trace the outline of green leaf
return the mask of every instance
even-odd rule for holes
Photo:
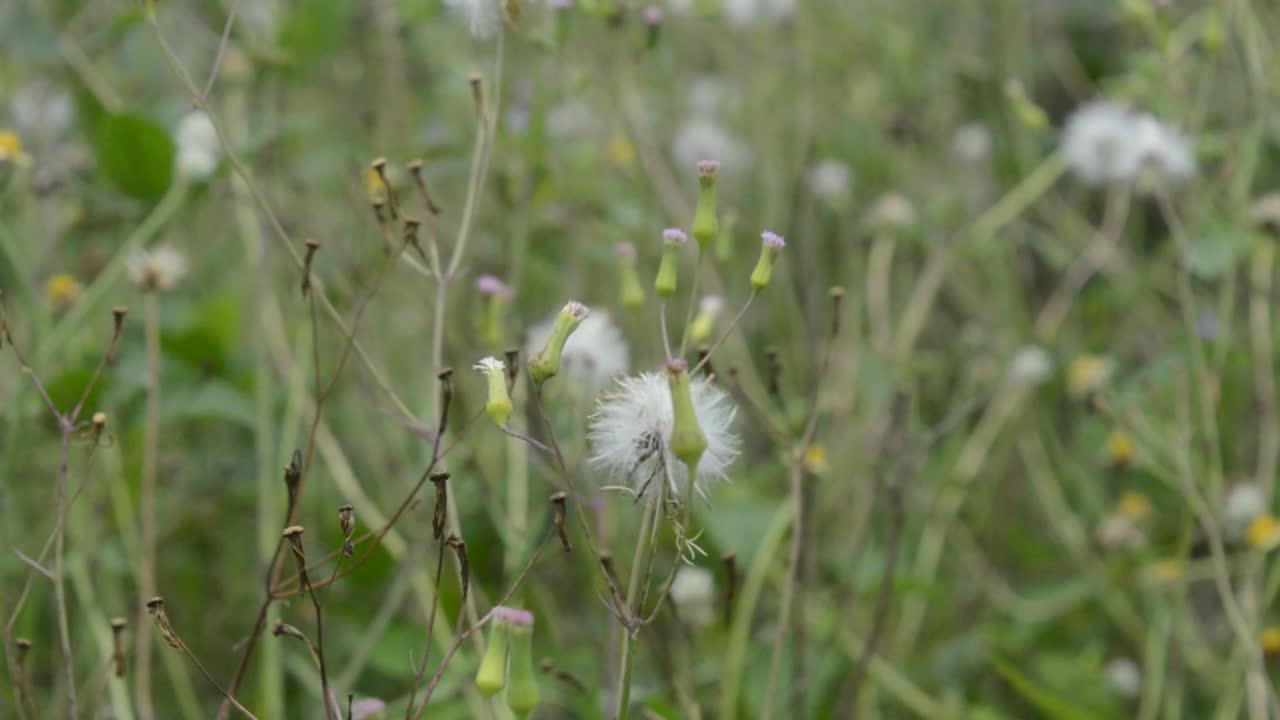
[[[99,168],[113,184],[126,194],[139,199],[154,200],[165,192],[172,180],[175,149],[168,131],[139,115],[128,112],[106,116],[92,128],[90,136]]]
[[[1085,709],[1074,705],[1040,686],[1021,672],[1011,664],[993,657],[992,663],[1013,689],[1025,700],[1040,710],[1045,717],[1061,720],[1097,720],[1097,715]]]
[[[255,428],[256,414],[253,404],[248,397],[230,385],[220,382],[208,382],[194,388],[185,387],[165,392],[162,414],[166,419],[181,418],[206,418],[229,422],[236,422],[251,430]]]
[[[1207,228],[1199,232],[1190,240],[1186,260],[1191,273],[1201,280],[1215,280],[1225,275],[1250,248],[1255,240],[1253,234],[1243,229],[1229,226],[1217,226]]]

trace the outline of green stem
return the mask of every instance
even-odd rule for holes
[[[648,544],[650,526],[653,521],[657,502],[646,503],[636,541],[630,573],[625,609],[629,619],[639,613],[635,605],[641,586],[640,579],[645,550]],[[631,681],[635,648],[632,628],[624,627],[622,635],[622,645],[620,663],[620,685],[616,715],[616,720],[626,720],[629,711]]]

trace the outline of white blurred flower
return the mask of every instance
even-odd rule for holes
[[[142,291],[167,291],[173,289],[187,273],[187,262],[185,256],[178,250],[168,245],[161,245],[149,250],[139,250],[128,260],[127,269],[131,282]]]
[[[732,24],[739,26],[745,26],[757,23],[785,20],[794,13],[796,5],[795,0],[722,0],[725,17]]]
[[[1174,183],[1188,179],[1196,173],[1196,165],[1190,141],[1184,134],[1147,113],[1118,102],[1102,100],[1088,103],[1075,111],[1068,119],[1061,137],[1061,150],[1069,169],[1088,184],[1129,184],[1141,180],[1146,173],[1153,173],[1162,181]]]
[[[381,699],[369,697],[356,700],[351,705],[351,716],[352,720],[371,720],[374,718],[382,717],[386,707],[386,703]]]
[[[499,9],[499,0],[444,0],[444,4],[462,16],[465,21],[472,36],[478,38],[488,38],[497,30],[500,20]]]
[[[711,625],[715,618],[715,597],[714,576],[708,569],[695,565],[681,565],[677,571],[670,588],[670,597],[680,617],[694,627],[702,628]]]
[[[667,6],[673,14],[681,16],[687,16],[692,12],[694,5],[694,0],[667,0]]]
[[[46,82],[36,81],[22,86],[14,92],[10,101],[10,105],[14,126],[20,134],[30,137],[58,138],[70,129],[74,114],[74,108],[71,96]]]
[[[1095,535],[1099,544],[1105,549],[1110,550],[1130,549],[1142,546],[1146,541],[1146,537],[1141,528],[1134,520],[1120,512],[1113,512],[1108,514],[1100,521],[1095,529]]]
[[[693,167],[701,160],[708,158],[716,158],[724,167],[739,171],[746,169],[751,159],[751,153],[744,145],[716,121],[705,117],[690,117],[679,127],[673,142],[673,155],[679,167]]]
[[[909,198],[903,194],[895,191],[890,191],[878,196],[867,212],[866,222],[871,228],[888,230],[908,228],[916,223],[916,212],[913,204]]]
[[[1104,669],[1104,675],[1109,686],[1119,695],[1127,699],[1137,698],[1141,694],[1142,678],[1141,668],[1133,659],[1125,657],[1118,657],[1107,662]]]
[[[1009,376],[1012,382],[1019,384],[1033,386],[1041,384],[1049,378],[1053,370],[1053,363],[1051,357],[1042,347],[1030,345],[1019,349],[1010,362],[1009,367]]]
[[[180,177],[195,180],[203,179],[211,175],[218,166],[220,149],[216,131],[209,117],[205,112],[197,110],[187,114],[179,122],[175,133],[176,155],[176,168]]]
[[[836,204],[845,199],[851,190],[853,178],[852,172],[847,164],[839,160],[829,158],[820,161],[809,170],[807,180],[810,191],[820,198]]]
[[[592,308],[565,343],[561,356],[561,374],[584,387],[588,394],[593,395],[607,385],[611,379],[626,372],[629,368],[629,352],[627,344],[621,332],[613,322],[607,310]],[[525,346],[525,356],[531,358],[544,347],[555,320],[554,316],[530,329]]]
[[[1266,513],[1268,509],[1264,493],[1257,484],[1250,482],[1242,482],[1232,486],[1228,493],[1223,506],[1222,521],[1226,535],[1230,540],[1239,540],[1244,538],[1250,525],[1260,516]]]
[[[660,498],[662,483],[666,483],[670,497],[681,498],[688,486],[687,466],[676,459],[670,448],[673,425],[672,401],[667,376],[659,372],[646,372],[639,375],[622,378],[612,390],[603,396],[590,420],[589,437],[592,449],[590,460],[593,467],[606,473],[615,480],[629,483],[634,493],[649,498]],[[739,440],[730,427],[737,411],[728,395],[702,377],[691,382],[691,396],[698,423],[707,440],[707,447],[696,467],[695,490],[702,497],[711,482],[727,479],[726,470],[738,453]]]
[[[992,140],[990,132],[983,124],[974,122],[962,126],[955,131],[951,141],[951,153],[956,160],[966,163],[976,163],[984,161],[990,154],[992,146]]]

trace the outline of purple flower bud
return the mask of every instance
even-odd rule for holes
[[[783,248],[786,244],[783,237],[771,231],[764,231],[761,235],[763,242],[770,248],[776,250]]]
[[[669,228],[663,231],[663,238],[665,243],[670,246],[677,246],[686,243],[688,239],[686,233],[681,230],[674,228]]]
[[[668,372],[673,375],[677,375],[686,372],[688,368],[687,362],[682,358],[669,358],[665,365]]]
[[[369,697],[371,698],[362,698],[353,702],[351,706],[351,716],[353,720],[367,720],[376,716],[385,711],[386,703],[381,699]]]
[[[636,256],[635,246],[630,242],[620,242],[615,245],[615,252],[618,259],[626,261],[633,260]]]
[[[650,5],[645,8],[643,17],[646,24],[650,26],[655,26],[660,25],[663,19],[663,13],[661,8],[656,5]]]
[[[713,160],[702,160],[697,163],[697,168],[700,176],[714,176],[717,172],[720,166],[720,162]]]
[[[479,292],[485,295],[496,296],[503,299],[508,299],[512,296],[512,292],[511,288],[495,276],[491,275],[482,275],[476,278],[476,287]]]

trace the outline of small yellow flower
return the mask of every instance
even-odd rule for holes
[[[626,136],[620,134],[614,136],[609,142],[607,148],[607,156],[610,163],[617,168],[624,169],[631,167],[635,158],[635,154],[634,147]]]
[[[1249,526],[1246,533],[1247,544],[1256,549],[1265,552],[1273,549],[1280,544],[1280,522],[1274,515],[1268,513],[1258,516]]]
[[[1123,516],[1134,522],[1138,522],[1148,517],[1151,511],[1151,504],[1149,499],[1145,494],[1135,491],[1127,491],[1121,495],[1117,503],[1117,509]]]
[[[21,140],[18,135],[13,132],[5,130],[0,130],[0,162],[15,162],[24,155]]]
[[[1259,643],[1265,654],[1272,655],[1280,653],[1280,627],[1272,626],[1264,629],[1259,636]]]
[[[1108,437],[1105,448],[1108,462],[1112,465],[1121,467],[1130,465],[1133,461],[1135,449],[1133,438],[1125,431],[1116,428]]]
[[[45,286],[45,294],[49,302],[58,307],[64,307],[78,297],[81,287],[75,278],[66,273],[58,273],[47,279]]]
[[[813,443],[804,450],[802,457],[802,462],[805,469],[812,474],[821,476],[829,472],[830,468],[827,451],[824,445],[820,443]]]
[[[376,202],[385,202],[387,198],[387,189],[377,170],[371,167],[365,169],[363,176],[364,185],[368,198],[371,203]]]
[[[1113,363],[1109,358],[1090,354],[1082,354],[1074,359],[1068,368],[1067,375],[1067,387],[1069,394],[1075,397],[1082,397],[1098,391],[1111,377],[1113,370]]]

